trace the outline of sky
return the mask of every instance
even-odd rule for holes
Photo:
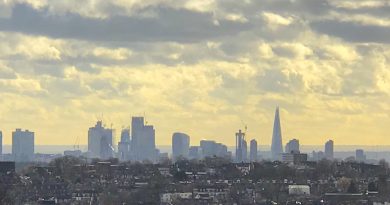
[[[36,144],[74,144],[78,137],[81,144],[87,144],[87,130],[99,119],[104,120],[105,124],[116,129],[117,139],[122,127],[129,127],[132,116],[145,116],[148,123],[154,125],[156,130],[156,143],[160,145],[170,144],[172,133],[176,131],[185,132],[191,136],[191,144],[197,145],[201,139],[211,139],[234,146],[234,132],[247,126],[247,138],[258,140],[259,144],[270,145],[275,107],[280,106],[283,143],[293,138],[299,139],[301,144],[322,144],[329,139],[333,139],[335,144],[390,145],[389,131],[390,117],[390,1],[348,0],[163,0],[0,0],[0,128],[3,132],[3,144],[11,144],[11,132],[16,128],[34,130]]]

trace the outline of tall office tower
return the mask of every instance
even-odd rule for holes
[[[258,154],[257,147],[257,141],[254,139],[253,138],[250,142],[250,162],[256,162],[257,160],[257,152]]]
[[[247,144],[245,138],[245,133],[243,133],[240,129],[236,134],[236,162],[243,162],[247,161]]]
[[[217,143],[217,142],[210,140],[201,140],[200,142],[200,146],[202,153],[202,157],[227,157],[228,155],[228,153],[227,146],[221,143]]]
[[[180,158],[184,158],[187,159],[189,154],[190,137],[186,134],[177,132],[173,134],[172,139],[172,157],[173,161],[175,161]]]
[[[131,159],[130,152],[130,142],[131,144],[130,135],[130,129],[123,129],[121,133],[121,140],[118,144],[118,159],[121,161],[127,161]]]
[[[364,150],[362,149],[358,149],[357,148],[355,157],[356,161],[360,162],[364,162],[366,159],[366,155],[364,154]]]
[[[272,141],[271,150],[272,160],[280,160],[281,158],[281,154],[283,153],[282,140],[282,136],[280,120],[279,111],[279,107],[277,107],[275,113],[274,123],[273,130]]]
[[[202,157],[211,157],[215,155],[216,154],[215,150],[216,142],[211,140],[201,140],[200,142],[200,146],[202,150]]]
[[[295,139],[293,139],[289,141],[286,145],[285,149],[286,153],[300,153],[299,140]]]
[[[34,157],[34,132],[30,132],[29,130],[22,131],[21,129],[16,129],[12,134],[12,154],[15,162],[28,162],[33,161]]]
[[[97,121],[96,125],[93,127],[89,128],[88,133],[88,147],[89,157],[91,158],[95,158],[108,159],[113,157],[114,155],[113,141],[114,135],[114,130],[112,129],[104,128],[102,124],[102,121]]]
[[[132,117],[132,123],[131,138],[132,136],[131,145],[131,149],[132,155],[134,160],[138,161],[142,161],[146,160],[151,162],[155,162],[157,159],[156,153],[155,136],[155,130],[153,126],[151,125],[145,125],[144,121],[144,117]]]
[[[216,143],[215,146],[216,153],[214,154],[218,157],[226,157],[228,155],[228,151],[227,146],[221,143]]]
[[[242,158],[242,162],[248,162],[248,148],[246,140],[243,140],[242,147],[242,155],[241,153]]]
[[[329,160],[333,160],[334,156],[334,144],[333,140],[328,140],[325,144],[325,158]]]
[[[202,157],[202,150],[200,146],[191,146],[189,149],[189,159],[201,159]]]

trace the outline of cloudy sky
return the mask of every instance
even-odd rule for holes
[[[338,144],[389,144],[390,102],[390,1],[322,0],[152,0],[0,0],[0,128],[3,132],[5,144],[11,144],[11,131],[18,127],[36,131],[36,144],[73,144],[78,135],[81,144],[87,144],[87,129],[94,125],[97,119],[103,119],[108,126],[114,126],[118,135],[122,126],[128,127],[132,115],[145,115],[149,124],[155,125],[158,144],[170,144],[172,132],[179,131],[188,133],[191,137],[191,144],[198,144],[199,139],[213,139],[230,145],[234,145],[234,132],[248,125],[248,138],[255,138],[262,144],[270,144],[275,106],[280,105],[281,111],[283,141],[298,137],[301,144],[322,144],[331,137]]]

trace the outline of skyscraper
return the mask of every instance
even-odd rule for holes
[[[244,133],[240,130],[235,134],[236,136],[236,162],[245,162],[247,159],[247,144],[245,138],[245,133]]]
[[[114,131],[113,129],[104,128],[102,124],[102,121],[97,121],[96,125],[93,127],[89,128],[88,133],[88,147],[89,157],[92,158],[97,158],[108,159],[112,157],[113,157],[114,153],[113,143]]]
[[[15,161],[16,162],[28,162],[33,161],[34,157],[34,132],[30,132],[29,130],[22,131],[21,129],[16,129],[12,134],[12,154]]]
[[[173,134],[172,139],[172,157],[174,161],[175,161],[180,158],[185,158],[186,160],[189,156],[189,152],[190,138],[187,134],[177,132]]]
[[[201,159],[202,155],[202,150],[200,146],[191,146],[189,149],[189,159]]]
[[[272,160],[280,160],[281,158],[281,154],[283,153],[282,140],[282,136],[280,120],[279,111],[279,107],[277,107],[275,113],[274,123],[273,130],[272,141],[271,150]]]
[[[130,152],[130,142],[131,144],[130,135],[130,129],[123,129],[121,133],[121,140],[118,144],[118,159],[121,161],[127,161],[131,159]]]
[[[364,150],[362,149],[357,149],[356,152],[355,157],[356,161],[360,162],[364,162],[366,159],[366,155],[364,154]]]
[[[202,157],[215,157],[213,156],[220,157],[227,157],[228,155],[227,146],[222,144],[223,143],[218,143],[214,141],[210,140],[201,140],[200,142],[200,146],[202,153]]]
[[[325,144],[325,158],[329,160],[333,160],[334,156],[334,144],[333,140],[328,140]]]
[[[250,142],[250,161],[252,162],[256,162],[257,160],[257,152],[258,154],[257,147],[257,141],[254,139],[253,138]]]
[[[153,126],[151,125],[146,125],[145,126],[144,117],[132,117],[131,138],[132,136],[131,145],[131,149],[132,155],[134,160],[139,161],[147,160],[151,162],[155,162],[157,158],[156,154],[155,135],[155,130]]]
[[[299,153],[300,151],[299,140],[295,139],[290,140],[286,145],[285,150],[286,153]]]

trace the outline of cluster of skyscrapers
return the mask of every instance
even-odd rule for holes
[[[132,160],[133,161],[146,161],[155,162],[157,159],[159,151],[156,149],[155,140],[155,131],[153,126],[145,124],[145,121],[143,117],[133,117],[131,123],[131,133],[129,128],[126,128],[121,131],[121,138],[118,144],[118,156],[119,160],[124,161]],[[102,121],[98,121],[96,125],[90,128],[88,132],[88,157],[92,158],[96,158],[107,159],[115,156],[115,150],[113,145],[115,132],[113,129],[103,127]]]
[[[206,157],[213,157],[213,156],[229,158],[231,157],[231,152],[228,151],[227,146],[221,143],[218,143],[212,140],[201,140],[198,146],[190,146],[190,138],[188,134],[177,132],[172,135],[172,160],[176,161],[180,159],[200,159]]]
[[[236,154],[235,161],[238,162],[252,162],[257,161],[257,157],[258,153],[257,148],[257,141],[254,139],[253,138],[250,142],[250,150],[249,157],[248,159],[248,154],[246,137],[246,133],[242,132],[242,130],[240,130],[236,133],[235,138],[236,136]]]
[[[168,153],[162,153],[156,148],[155,137],[155,130],[153,125],[149,125],[145,121],[144,117],[132,117],[130,127],[121,129],[120,140],[117,146],[117,153],[115,147],[115,130],[104,126],[102,121],[97,121],[94,127],[89,128],[88,133],[88,151],[85,156],[89,158],[95,158],[108,159],[116,156],[121,161],[143,161],[156,162],[163,157],[168,158]],[[257,141],[253,139],[250,141],[249,154],[248,156],[248,145],[246,139],[246,133],[240,130],[235,135],[235,158],[226,145],[212,140],[201,140],[198,146],[190,146],[190,136],[181,132],[175,132],[172,136],[172,160],[185,159],[201,159],[207,157],[223,157],[231,159],[236,162],[253,162],[259,160],[258,147]],[[303,160],[307,159],[307,154],[300,153],[299,139],[291,139],[285,146],[285,150],[283,150],[281,125],[280,120],[279,107],[277,107],[275,113],[273,128],[270,160],[286,161],[298,159]],[[34,160],[34,133],[28,130],[16,129],[12,134],[12,159],[17,162],[29,162]],[[334,160],[334,141],[328,140],[325,144],[324,151],[312,151],[312,160],[316,161],[323,159]],[[366,156],[363,150],[357,149],[354,160],[359,161],[366,161]],[[83,153],[79,150],[73,151],[66,151],[65,154],[75,155],[79,156]],[[3,136],[0,130],[0,156],[2,156],[2,142]]]

